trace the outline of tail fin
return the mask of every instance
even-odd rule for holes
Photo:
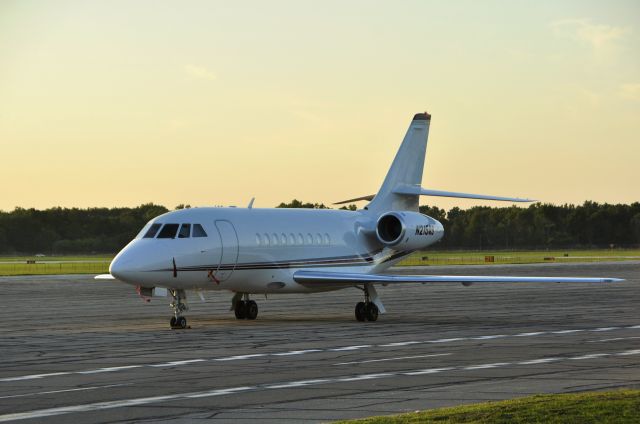
[[[397,188],[411,186],[420,188],[422,180],[431,115],[425,112],[416,114],[413,119],[391,166],[381,187],[369,205],[367,209],[377,212],[392,210],[406,210],[417,211],[419,204],[419,193],[413,194],[398,193]]]

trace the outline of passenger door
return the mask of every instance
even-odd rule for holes
[[[226,220],[218,220],[214,222],[220,237],[221,243],[221,253],[220,262],[215,275],[217,280],[221,282],[229,279],[236,266],[239,252],[238,251],[238,238],[237,233],[232,223]]]

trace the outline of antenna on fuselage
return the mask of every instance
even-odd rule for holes
[[[247,207],[248,209],[252,209],[255,198],[256,197],[252,197]]]

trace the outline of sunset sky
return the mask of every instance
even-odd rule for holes
[[[294,198],[325,204],[377,192],[414,113],[426,110],[433,115],[423,185],[428,188],[533,198],[554,204],[588,201],[629,203],[640,199],[640,1],[57,1],[0,1],[0,208],[68,206],[134,206],[142,203],[245,206],[255,195],[255,207],[271,207]],[[421,203],[441,206],[500,205],[504,203],[423,198]]]

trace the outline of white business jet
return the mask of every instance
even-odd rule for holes
[[[527,282],[605,283],[623,280],[611,278],[578,278],[487,276],[425,276],[389,275],[381,272],[416,251],[428,247],[442,238],[444,230],[440,222],[418,212],[420,195],[521,202],[528,202],[532,200],[423,189],[421,183],[431,116],[424,112],[415,115],[378,194],[340,202],[371,201],[361,211],[252,208],[253,199],[247,208],[196,208],[173,211],[152,219],[141,231],[111,262],[109,274],[96,277],[114,279],[136,286],[139,294],[144,297],[171,295],[174,314],[170,321],[171,328],[186,328],[186,290],[224,290],[233,292],[232,307],[237,319],[256,319],[259,309],[251,294],[311,293],[357,287],[363,291],[364,299],[356,304],[355,316],[358,321],[375,321],[385,309],[375,289],[375,284],[418,283],[478,283]]]

